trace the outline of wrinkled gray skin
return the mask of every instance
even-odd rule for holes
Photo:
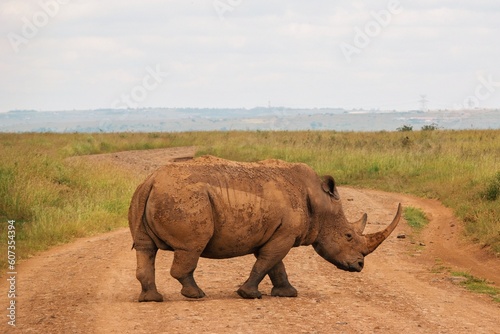
[[[383,231],[367,235],[362,235],[366,222],[366,214],[357,222],[349,223],[345,217],[333,178],[329,176],[321,178],[307,165],[287,163],[279,160],[269,160],[256,163],[238,163],[209,156],[205,156],[188,162],[168,164],[152,174],[139,186],[133,196],[129,211],[129,224],[137,257],[137,278],[143,287],[138,301],[163,301],[162,295],[158,293],[155,283],[155,258],[158,249],[173,251],[174,257],[170,272],[182,285],[181,294],[192,299],[206,296],[194,280],[193,273],[200,257],[219,259],[254,254],[257,259],[246,282],[237,291],[242,298],[262,298],[257,285],[268,274],[273,284],[272,296],[297,297],[297,290],[289,283],[283,260],[291,248],[303,245],[312,245],[319,255],[342,270],[357,272],[362,270],[365,256],[373,251],[389,235],[399,222],[401,206],[392,223]]]

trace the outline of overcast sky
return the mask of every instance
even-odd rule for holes
[[[192,1],[128,0],[0,0],[0,112],[16,109],[52,110],[139,107],[251,107],[260,106],[366,108],[407,110],[421,108],[421,95],[425,94],[429,108],[500,107],[500,0],[398,1],[356,1],[196,0]]]

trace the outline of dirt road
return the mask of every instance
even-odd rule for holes
[[[292,249],[284,261],[291,281],[300,293],[297,298],[270,297],[271,283],[266,277],[259,289],[265,294],[261,300],[243,300],[234,292],[247,277],[254,261],[253,256],[224,260],[201,259],[195,277],[208,296],[201,300],[190,300],[180,295],[180,284],[168,274],[173,253],[160,252],[157,261],[157,286],[167,301],[163,303],[137,303],[140,286],[135,277],[135,251],[131,251],[131,239],[128,229],[122,229],[55,248],[20,264],[17,276],[17,317],[15,330],[8,325],[4,315],[0,332],[39,333],[403,333],[500,333],[500,307],[485,296],[470,293],[452,282],[447,271],[435,273],[431,269],[442,266],[472,271],[475,275],[500,283],[499,261],[489,257],[476,247],[460,242],[460,228],[450,211],[434,200],[424,200],[408,196],[361,189],[340,188],[344,208],[349,219],[358,219],[363,212],[367,211],[370,231],[380,230],[392,220],[398,203],[422,208],[431,219],[430,226],[421,236],[414,236],[404,220],[387,241],[366,259],[365,269],[359,274],[340,271],[319,257],[310,246]],[[174,150],[156,150],[118,153],[89,159],[108,159],[131,171],[145,174],[155,167],[175,158],[185,158],[193,154],[193,147]],[[6,293],[2,293],[2,308],[6,314]],[[1,291],[7,291],[6,280],[2,278]],[[395,238],[401,232],[408,234],[406,239]]]

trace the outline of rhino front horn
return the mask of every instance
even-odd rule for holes
[[[396,215],[391,223],[385,230],[370,234],[365,235],[367,248],[366,255],[372,252],[388,237],[398,224],[401,216],[402,207],[400,202],[398,208]]]

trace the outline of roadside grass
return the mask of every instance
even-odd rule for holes
[[[126,212],[131,195],[140,179],[130,176],[110,165],[99,163],[90,164],[81,162],[66,163],[65,155],[60,153],[68,138],[64,136],[23,135],[7,138],[0,134],[1,163],[0,168],[0,235],[6,236],[6,220],[15,220],[16,242],[16,259],[27,258],[39,251],[44,250],[51,246],[71,241],[75,238],[108,231],[120,226],[126,226]],[[0,244],[3,249],[7,249],[7,238],[2,237]],[[0,260],[0,267],[6,267],[6,257],[2,256]]]
[[[457,271],[459,272],[451,272],[451,275],[455,277],[464,277],[465,280],[459,284],[463,286],[468,290],[472,292],[489,295],[495,302],[500,303],[500,289],[497,288],[489,284],[486,280],[475,277],[469,273],[465,272]]]
[[[404,212],[403,214],[409,226],[413,228],[418,232],[422,230],[429,222],[424,212],[420,209],[409,206],[404,208]]]
[[[326,131],[277,132],[267,131],[245,132],[128,133],[62,134],[0,134],[0,236],[0,248],[7,249],[6,220],[16,220],[17,255],[22,258],[53,245],[69,241],[76,237],[99,233],[127,224],[127,208],[134,189],[142,181],[139,176],[128,174],[111,165],[96,163],[69,163],[66,158],[73,156],[121,151],[197,145],[197,155],[210,154],[234,160],[251,161],[273,158],[306,163],[319,173],[333,175],[339,184],[412,194],[423,197],[438,199],[451,208],[464,223],[467,236],[473,241],[488,247],[495,254],[500,255],[500,136],[500,130],[442,131],[427,131],[359,133]],[[5,266],[5,259],[1,257],[0,266]]]
[[[492,297],[493,301],[500,303],[500,289],[497,288],[489,283],[487,280],[478,278],[474,276],[467,272],[459,271],[454,271],[449,267],[444,265],[442,260],[436,257],[434,266],[431,268],[430,272],[438,274],[440,273],[444,273],[448,275],[454,281],[461,285],[468,290],[475,293],[486,294]],[[455,278],[463,278],[456,281]]]

